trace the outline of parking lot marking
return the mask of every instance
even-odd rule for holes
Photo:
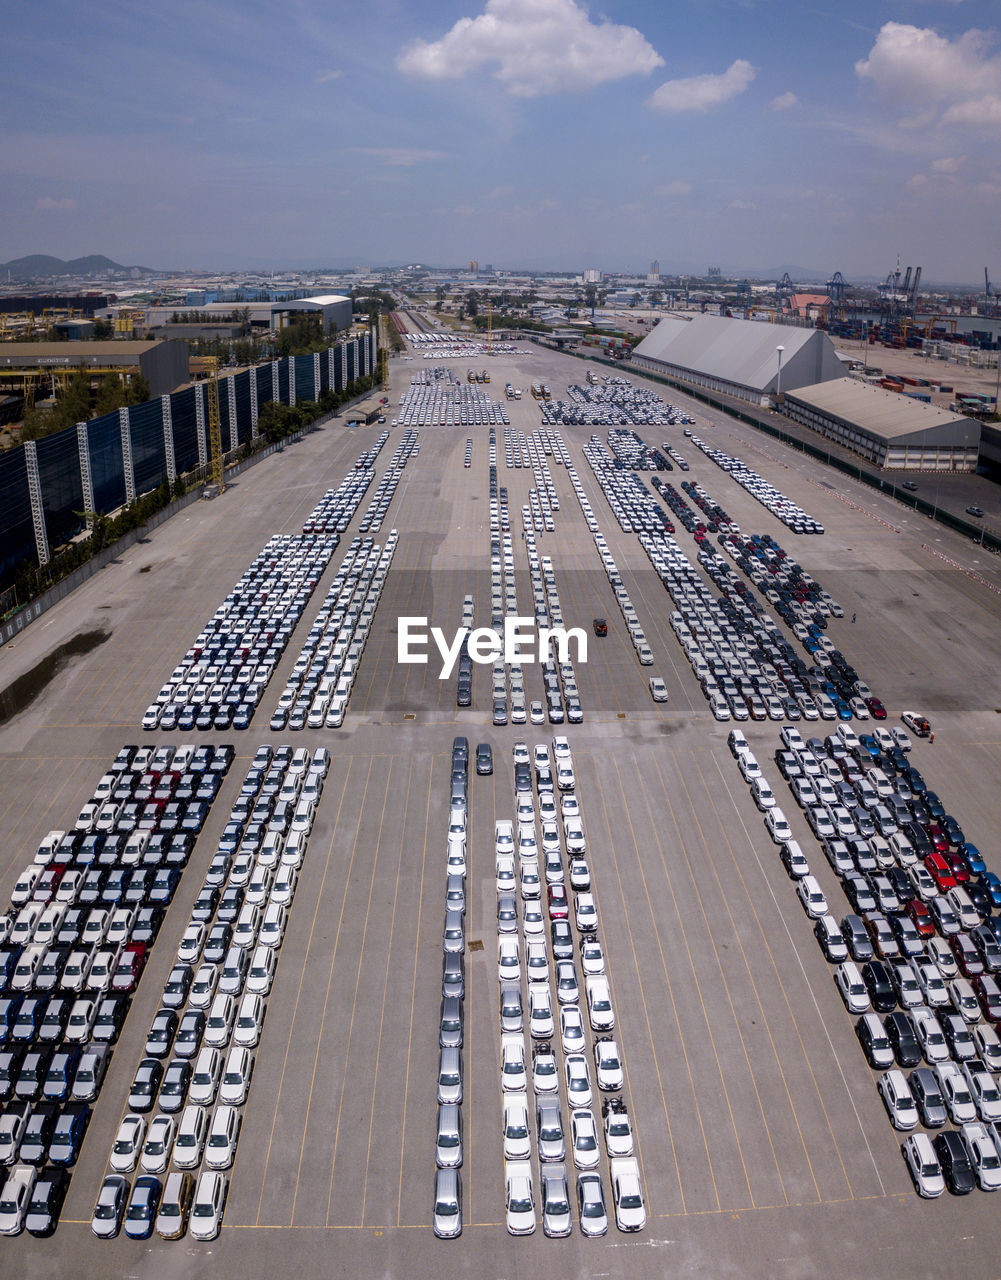
[[[330,864],[343,803],[348,793],[351,771],[356,759],[348,756],[348,766],[342,784],[342,789],[333,823],[322,877],[307,941],[306,949],[293,1006],[293,1013],[289,1036],[285,1049],[278,1089],[275,1096],[274,1110],[261,1177],[261,1189],[257,1209],[256,1224],[260,1225],[260,1218],[278,1115],[291,1048],[294,1041],[294,1032],[299,1010],[299,1005],[305,981],[314,932],[323,898],[323,889]]]
[[[885,1190],[863,1124],[831,1038],[827,1023],[821,1013],[798,948],[789,927],[788,914],[782,910],[758,851],[745,826],[752,852],[781,918],[783,928],[793,950],[802,975],[806,980],[819,1020],[823,1026],[831,1056],[837,1064],[846,1095],[852,1107],[883,1194]],[[855,1199],[852,1185],[830,1115],[797,1019],[765,931],[762,929],[762,938],[769,955],[776,980],[780,987],[801,1047],[804,1060],[834,1149],[851,1199]],[[831,1203],[830,1198],[824,1198],[823,1203]]]
[[[383,1034],[392,952],[392,940],[395,935],[397,909],[404,852],[407,841],[407,819],[414,763],[414,755],[408,757],[408,770],[403,817],[400,833],[399,849],[388,938],[385,950],[385,964],[378,1036],[372,1080],[372,1093],[366,1151],[365,1176],[363,1187],[361,1218],[364,1223],[367,1195],[369,1167],[370,1163]],[[386,800],[389,796],[392,768],[391,762],[386,785]],[[380,822],[380,835],[385,812],[385,801]],[[326,1218],[329,1220],[329,1198]]]
[[[377,880],[380,839],[378,835],[371,861],[371,874],[363,928],[357,958],[355,982],[350,1016],[344,1043],[343,1062],[344,1066],[339,1093],[331,1156],[325,1223],[329,1221],[330,1204],[332,1197],[343,1105],[348,1076],[346,1068],[350,1052],[356,1014],[358,1010],[358,999],[373,896]],[[300,1169],[312,1100],[315,1078],[325,1026],[339,938],[348,896],[346,891],[342,901],[329,972],[310,1088],[303,1142],[300,1154]],[[379,822],[379,831],[381,836],[389,796],[394,760],[390,758]],[[373,761],[370,760],[364,791],[358,808],[359,818],[363,816]],[[362,832],[362,825],[360,820],[352,846],[351,863],[352,867]],[[346,878],[345,883],[350,881],[350,873]]]
[[[809,1156],[772,1032],[728,896],[724,889],[714,860],[710,859],[713,875],[732,927],[732,935],[740,952],[741,959],[761,1017],[761,1023],[767,1033],[774,1057],[817,1196],[818,1203],[822,1198],[812,1162]],[[710,930],[710,936],[742,1047],[779,1180],[787,1205],[789,1197],[765,1108],[758,1087],[758,1082],[744,1035],[739,1020],[727,973],[719,956],[715,941]],[[712,788],[708,784],[698,759],[694,762],[719,823],[720,835],[730,854],[736,873],[745,892],[746,901],[742,906],[750,911],[763,937],[763,930],[732,844],[727,833],[727,825],[716,804]],[[725,778],[720,777],[729,798],[733,801]]]
[[[629,936],[640,999],[643,1006],[648,1036],[659,1088],[683,1210],[687,1211],[684,1187],[658,1053],[658,1041],[654,1034],[647,1004],[635,942],[627,916],[626,927]],[[612,827],[608,814],[603,788],[598,784],[596,791],[605,827],[607,846],[615,864],[620,893],[624,898]],[[680,1031],[680,1020],[670,975],[660,934],[656,931],[657,943],[666,990],[670,999],[676,1027]],[[693,1107],[705,1146],[707,1162],[719,1206],[719,1198],[701,1114],[698,1107]],[[652,923],[657,922],[642,861],[638,857],[637,862]],[[679,1034],[678,1039],[684,1059],[694,1102],[695,1098],[694,1078],[683,1037]],[[638,848],[631,822],[627,817],[634,848]]]
[[[406,1127],[408,1111],[410,1072],[412,1057],[417,984],[419,968],[417,959],[420,939],[418,926],[414,947],[414,964],[411,991],[406,1065],[404,1080],[403,1114],[400,1139],[400,1172],[398,1186],[396,1225],[400,1227],[405,1160]],[[434,778],[435,757],[431,756],[425,806],[424,835],[421,857],[421,872],[417,906],[417,921],[421,919],[423,907],[423,893],[427,868],[427,856],[431,801]]]

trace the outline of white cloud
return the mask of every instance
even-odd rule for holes
[[[315,85],[322,85],[341,78],[344,74],[342,69],[334,68],[318,75],[314,79]]]
[[[912,176],[906,183],[906,188],[910,190],[916,190],[925,185],[927,181],[926,175],[919,173]]]
[[[931,167],[934,172],[945,174],[955,174],[960,168],[965,160],[965,156],[956,157],[950,156],[942,157],[933,161]]]
[[[745,91],[756,76],[757,69],[744,59],[738,59],[722,74],[709,74],[667,81],[648,99],[648,105],[658,110],[673,113],[696,111],[705,112],[710,108],[724,103]]]
[[[871,82],[896,109],[913,112],[899,124],[927,129],[939,126],[976,130],[995,130],[1001,121],[1001,55],[990,53],[993,34],[973,29],[951,40],[932,29],[891,22],[883,25],[868,56],[854,65],[858,77]]]
[[[574,0],[488,0],[483,13],[474,18],[462,17],[440,40],[430,42],[419,39],[398,54],[395,65],[404,74],[431,80],[456,80],[496,63],[495,76],[512,96],[528,98],[559,91],[584,90],[634,74],[649,74],[664,61],[637,29],[605,21],[593,23],[584,8]]]
[[[76,209],[76,201],[73,197],[54,198],[50,196],[43,196],[38,199],[36,203],[36,209],[44,211],[71,211]]]
[[[658,197],[667,198],[678,196],[686,195],[691,192],[691,184],[684,180],[678,179],[665,184],[658,185],[654,190],[654,195]]]
[[[798,105],[799,99],[795,93],[788,91],[772,99],[769,105],[771,110],[778,112],[788,111]]]
[[[394,147],[372,147],[370,148],[355,148],[351,149],[357,154],[366,155],[383,161],[387,166],[408,167],[424,162],[440,160],[448,158],[448,153],[440,151],[416,148]]]

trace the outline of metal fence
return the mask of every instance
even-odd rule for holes
[[[84,530],[89,514],[110,513],[137,497],[209,463],[207,387],[203,382],[166,396],[116,411],[0,454],[0,581],[8,580],[24,560],[47,565],[54,551]],[[272,400],[288,405],[318,399],[326,391],[341,392],[353,379],[374,373],[377,368],[377,341],[375,330],[312,355],[285,358],[219,378],[221,445],[227,453],[257,438],[259,409]]]

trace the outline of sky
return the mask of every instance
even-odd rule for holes
[[[119,262],[176,271],[483,263],[510,269],[645,271],[656,258],[664,271],[755,274],[793,267],[855,279],[884,278],[897,264],[923,266],[925,282],[982,283],[985,265],[1001,280],[1001,7],[996,0],[424,0],[238,0],[162,0],[155,6],[120,0],[35,0],[4,6],[5,90],[0,107],[0,262],[35,252],[67,258],[101,252]]]

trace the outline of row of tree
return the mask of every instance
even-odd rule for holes
[[[33,407],[25,412],[21,433],[21,440],[40,439],[83,421],[132,405],[143,403],[151,398],[150,386],[144,375],[137,373],[124,382],[117,374],[101,375],[96,371],[81,367],[57,392],[54,404],[50,407]]]
[[[188,488],[203,484],[205,479],[198,471],[187,477],[178,475],[172,487],[165,481],[156,489],[139,496],[112,516],[103,513],[80,513],[80,519],[90,518],[90,534],[61,549],[46,566],[38,566],[34,560],[22,560],[13,577],[17,604],[23,606],[84,564],[95,554],[146,522],[175,499],[184,495]],[[379,383],[376,374],[354,379],[342,392],[325,391],[317,401],[303,401],[291,406],[270,400],[261,407],[258,417],[258,438],[243,445],[241,455],[245,458],[306,428],[351,400],[370,392]]]

